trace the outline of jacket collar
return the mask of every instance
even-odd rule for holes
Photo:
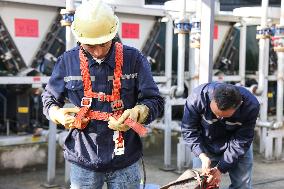
[[[103,64],[106,64],[110,66],[110,67],[114,69],[115,67],[115,44],[113,41],[110,49],[107,55],[106,56],[105,60],[101,63]],[[86,51],[87,57],[89,61],[89,65],[90,67],[96,64],[98,64],[92,56],[88,51]]]

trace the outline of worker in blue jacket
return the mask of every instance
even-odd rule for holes
[[[70,129],[64,145],[64,156],[71,164],[70,177],[71,189],[85,189],[102,188],[105,181],[110,189],[126,188],[133,189],[139,189],[141,180],[139,162],[142,156],[142,145],[140,137],[128,124],[127,119],[136,124],[148,124],[162,113],[164,102],[153,79],[148,61],[137,49],[114,42],[114,38],[118,31],[119,21],[109,6],[100,0],[91,0],[85,2],[77,8],[72,25],[72,30],[80,45],[66,52],[58,58],[49,81],[42,96],[44,114],[55,123],[61,124]],[[66,98],[78,108],[63,108]]]
[[[208,182],[213,185],[219,185],[221,177],[221,173],[229,172],[231,182],[230,189],[252,189],[251,183],[253,160],[252,143],[254,136],[254,130],[259,110],[259,103],[253,94],[244,88],[224,83],[213,82],[211,83],[203,84],[194,89],[192,93],[187,99],[184,109],[184,113],[182,121],[182,134],[185,141],[190,146],[191,150],[196,157],[193,160],[193,168],[202,168],[203,173],[209,175]]]

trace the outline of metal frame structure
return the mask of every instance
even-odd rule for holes
[[[35,84],[39,85],[42,84],[46,84],[48,81],[50,77],[46,76],[2,76],[4,77],[0,77],[0,84],[4,85],[11,84]]]
[[[0,0],[0,2],[8,2],[23,3],[28,4],[39,5],[50,6],[59,7],[63,7],[65,6],[65,2],[64,1],[52,0],[40,0],[42,1],[34,0]]]
[[[159,83],[160,91],[165,97],[166,101],[165,106],[164,119],[153,122],[149,127],[164,129],[164,169],[169,170],[173,169],[171,161],[171,135],[173,130],[180,132],[180,122],[176,122],[172,120],[172,105],[184,105],[185,99],[181,97],[184,91],[184,84],[190,90],[198,84],[204,83],[213,80],[221,80],[216,76],[212,76],[213,52],[212,54],[213,44],[213,28],[214,18],[220,20],[225,18],[220,12],[215,12],[215,1],[207,0],[201,0],[197,1],[197,13],[194,6],[194,11],[187,11],[188,0],[179,0],[183,5],[183,9],[176,11],[167,10],[165,14],[167,18],[166,29],[165,69],[165,76],[154,77],[154,80]],[[284,136],[284,131],[279,129],[283,123],[283,109],[284,61],[283,52],[278,52],[279,64],[277,75],[268,75],[268,51],[269,39],[260,39],[259,47],[260,49],[259,76],[258,74],[259,84],[256,92],[261,102],[261,109],[260,118],[257,123],[261,137],[260,144],[260,152],[264,152],[265,159],[269,160],[276,159],[280,159],[282,154],[282,143]],[[190,71],[187,74],[184,70],[185,64],[185,34],[179,33],[178,36],[179,49],[178,56],[178,80],[177,85],[172,85],[172,49],[174,25],[174,20],[177,18],[184,20],[188,12],[191,17],[195,14],[196,18],[200,20],[201,25],[200,38],[200,47],[190,51],[191,56],[189,62]],[[224,76],[221,81],[237,81],[244,85],[245,78],[252,77],[245,74],[246,63],[246,33],[248,25],[261,23],[261,27],[267,27],[267,16],[268,0],[262,0],[263,16],[260,23],[260,18],[244,18],[240,16],[231,16],[231,19],[241,23],[240,38],[239,71],[239,75]],[[56,127],[50,121],[49,134],[48,161],[47,186],[54,186],[55,174],[55,169]],[[268,81],[277,81],[277,115],[275,121],[269,121],[267,114],[267,95]],[[49,77],[41,76],[33,77],[0,77],[0,84],[32,84],[37,86],[47,83]],[[185,166],[189,165],[190,154],[181,137],[178,144],[177,167],[179,171]],[[74,46],[75,42],[69,26],[66,27],[66,51]],[[150,11],[146,8],[136,8],[136,14],[160,15],[160,11]],[[47,1],[25,0],[22,1],[10,0],[10,2],[17,2],[46,5]],[[114,7],[116,11],[127,13],[134,13],[127,8],[127,6],[122,5]],[[74,10],[75,0],[66,1],[66,10]],[[50,6],[65,6],[55,0],[53,1],[48,1]],[[284,0],[281,0],[281,15],[284,15]],[[280,25],[284,25],[284,17],[280,17]],[[69,166],[66,161],[66,168],[65,172],[68,173]],[[69,180],[68,174],[65,174],[65,182]],[[203,70],[201,75],[199,70]],[[204,54],[209,56],[200,56]],[[190,78],[189,81],[184,78]],[[174,16],[171,12],[175,12]]]
[[[268,23],[268,19],[269,15],[275,14],[274,8],[268,8],[269,0],[262,0],[261,13],[260,18],[262,19],[253,24],[260,23],[257,35],[256,35],[259,40],[259,51],[258,86],[254,89],[256,89],[255,93],[261,104],[259,120],[258,119],[257,123],[260,139],[260,153],[264,153],[265,160],[271,161],[272,160],[280,160],[283,152],[282,142],[284,138],[284,130],[282,129],[283,123],[283,83],[283,60],[284,62],[283,52],[277,52],[278,60],[278,67],[276,75],[269,75],[268,71],[269,63],[269,46],[270,42],[271,34],[265,32],[270,30],[270,23]],[[268,109],[268,81],[277,81],[277,91],[276,114],[276,119],[268,117],[267,113]],[[280,25],[283,24],[284,1],[281,1]],[[256,11],[249,11],[250,9],[246,7],[246,11],[249,14],[255,14]],[[275,19],[271,22],[275,24]],[[249,22],[245,17],[243,20],[247,20]],[[252,17],[258,16],[257,14]],[[249,15],[245,15],[246,18]]]

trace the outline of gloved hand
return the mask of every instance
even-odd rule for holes
[[[71,114],[78,113],[80,109],[78,107],[72,108],[60,108],[57,106],[52,106],[49,110],[49,116],[52,121],[57,124],[62,124],[65,128],[69,128],[75,120],[75,116]]]
[[[146,120],[148,116],[149,112],[149,108],[145,105],[136,105],[134,108],[125,110],[123,114],[122,114],[120,118],[116,119],[113,117],[109,117],[108,126],[111,129],[119,131],[125,131],[129,130],[129,126],[123,124],[126,119],[129,118],[136,122],[140,123],[144,123]]]
[[[201,153],[199,156],[200,159],[202,163],[202,174],[207,175],[210,173],[210,169],[211,161],[209,157],[204,153]]]

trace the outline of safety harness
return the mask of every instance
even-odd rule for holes
[[[82,46],[80,46],[79,56],[80,60],[80,67],[82,78],[84,90],[84,96],[81,101],[81,106],[80,110],[77,114],[75,119],[74,126],[79,129],[83,129],[87,126],[91,119],[104,121],[108,121],[108,118],[111,116],[117,119],[121,116],[124,110],[124,106],[123,102],[120,97],[121,85],[122,70],[123,62],[123,44],[116,42],[115,45],[115,66],[114,73],[112,94],[110,95],[106,94],[102,92],[93,92],[92,90],[91,75],[90,77],[89,64],[88,59],[84,50]],[[110,102],[112,109],[113,113],[92,110],[90,109],[92,102],[92,98],[96,98],[100,101],[105,102]],[[130,127],[141,136],[145,135],[147,132],[146,128],[142,125],[134,121],[129,118],[127,118],[124,123]],[[82,121],[84,118],[84,122]]]

